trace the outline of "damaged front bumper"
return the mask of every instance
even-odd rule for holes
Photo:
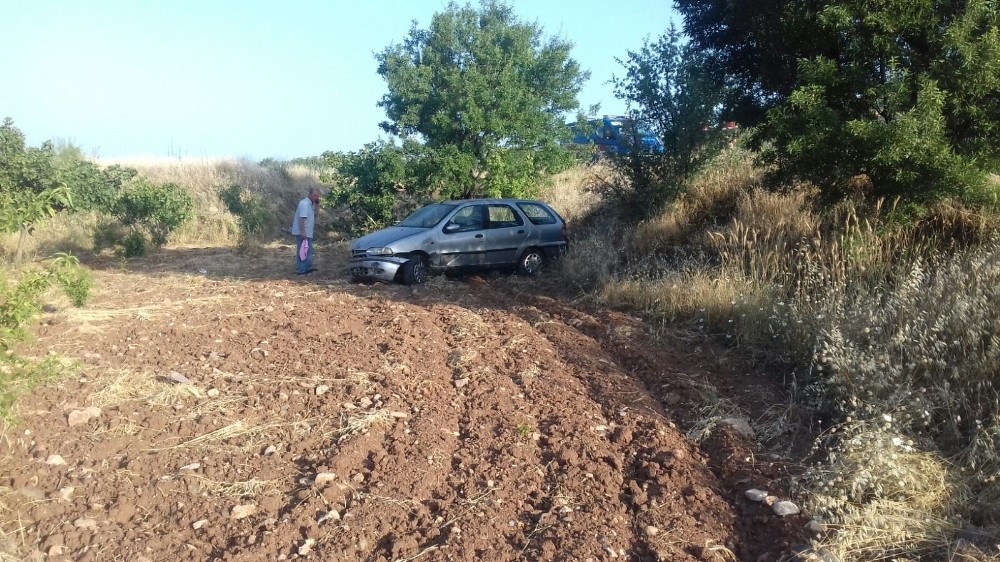
[[[349,263],[350,270],[353,277],[361,279],[372,279],[387,282],[393,282],[400,267],[408,261],[409,257],[395,256],[366,256],[352,259]]]

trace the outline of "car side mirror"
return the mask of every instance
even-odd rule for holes
[[[449,223],[444,226],[443,231],[444,233],[448,234],[456,232],[460,229],[460,225],[453,223]]]

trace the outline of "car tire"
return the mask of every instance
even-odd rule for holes
[[[546,260],[543,251],[537,248],[530,248],[523,253],[518,261],[517,266],[518,272],[527,276],[537,276]]]
[[[402,269],[402,278],[405,285],[417,285],[425,283],[429,277],[429,267],[426,258],[420,256],[412,258],[403,264]]]

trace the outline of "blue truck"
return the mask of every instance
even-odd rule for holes
[[[636,144],[633,140],[632,134],[637,131],[640,145],[644,151],[661,154],[665,151],[662,142],[652,132],[634,127],[631,119],[625,116],[613,116],[607,115],[600,119],[589,119],[583,127],[577,122],[567,124],[573,133],[571,143],[579,146],[593,145],[599,153],[605,153],[613,155],[629,155]]]

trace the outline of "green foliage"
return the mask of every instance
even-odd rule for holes
[[[240,184],[232,184],[219,192],[219,196],[230,212],[236,217],[240,231],[240,246],[245,247],[262,234],[272,220],[272,216],[270,210],[262,197],[246,190]]]
[[[335,171],[321,174],[321,180],[333,186],[325,197],[334,206],[347,205],[353,218],[348,228],[356,232],[380,228],[396,221],[395,208],[398,193],[408,184],[407,160],[401,147],[384,142],[366,144],[362,150],[349,153],[326,153],[327,164]]]
[[[982,195],[985,173],[996,169],[1000,132],[1000,13],[992,0],[972,0],[955,4],[936,0],[889,0],[874,4],[860,0],[839,0],[835,2],[794,2],[790,0],[770,0],[742,8],[709,0],[681,0],[679,5],[696,45],[703,47],[744,87],[759,109],[767,109],[767,120],[754,137],[755,145],[767,147],[761,162],[779,167],[775,178],[784,182],[803,179],[818,184],[830,200],[840,198],[848,179],[865,174],[871,181],[870,195],[932,200],[954,193],[973,199]],[[775,68],[788,78],[773,81]]]
[[[676,0],[675,6],[684,19],[684,28],[691,46],[708,57],[719,70],[716,75],[720,84],[726,86],[723,116],[749,128],[764,121],[767,111],[784,101],[796,87],[799,60],[831,55],[836,49],[836,37],[829,30],[816,25],[818,11],[830,2],[815,0],[757,0],[753,2],[737,2],[722,0]]]
[[[62,209],[72,206],[72,198],[70,190],[59,182],[53,163],[51,143],[44,143],[40,148],[26,147],[24,134],[14,126],[11,118],[6,118],[0,126],[0,232],[20,232],[15,258],[15,263],[20,263],[24,239],[38,222],[53,215]]]
[[[16,342],[26,338],[26,326],[41,310],[41,298],[53,284],[58,284],[70,298],[75,306],[82,306],[87,300],[92,283],[89,273],[81,267],[78,261],[74,256],[62,254],[53,259],[45,268],[31,268],[20,272],[18,278],[13,281],[9,280],[4,272],[0,269],[0,351],[6,351]]]
[[[630,116],[628,137],[633,141],[628,154],[616,156],[612,162],[626,181],[613,182],[610,186],[611,194],[631,215],[642,218],[656,212],[680,192],[688,178],[719,152],[721,136],[716,126],[717,120],[716,109],[721,99],[721,92],[712,81],[707,60],[698,51],[682,45],[679,32],[672,27],[669,31],[654,41],[647,40],[639,51],[629,51],[626,61],[618,60],[626,69],[626,76],[613,78],[616,96],[628,103]],[[660,154],[643,145],[640,132],[653,134],[662,141],[664,151]]]
[[[139,174],[136,170],[115,165],[106,169],[86,160],[80,148],[68,143],[61,143],[53,150],[51,158],[56,183],[69,189],[72,195],[73,211],[106,211],[110,209],[124,182]]]
[[[413,175],[424,195],[447,198],[528,195],[539,176],[566,168],[572,161],[572,155],[557,142],[567,134],[562,115],[578,107],[576,96],[588,75],[569,55],[571,44],[556,38],[545,39],[537,25],[518,21],[509,5],[486,0],[479,9],[450,3],[443,12],[435,14],[428,29],[418,29],[415,24],[402,44],[392,45],[377,55],[379,74],[387,80],[388,92],[378,104],[387,111],[388,121],[381,123],[384,130],[405,139],[423,142],[419,149],[413,148]]]
[[[113,203],[110,214],[117,222],[104,222],[95,230],[94,247],[96,252],[108,246],[115,247],[116,252],[127,257],[136,257],[144,255],[149,245],[159,248],[167,242],[170,233],[181,225],[189,218],[194,206],[193,198],[181,187],[172,183],[155,185],[138,176],[128,181]]]

